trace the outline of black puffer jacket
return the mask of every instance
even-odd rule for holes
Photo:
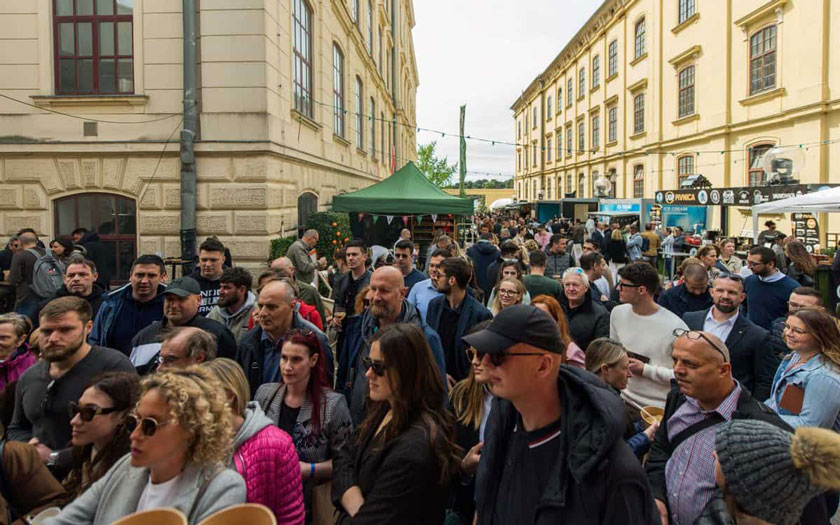
[[[599,524],[658,524],[659,519],[646,478],[639,462],[622,438],[626,425],[624,409],[620,398],[595,376],[585,371],[561,365],[558,377],[558,389],[562,406],[562,445],[553,472],[543,492],[536,512],[535,525],[544,525],[560,523],[580,525]],[[504,495],[497,493],[505,466],[508,443],[518,419],[516,408],[508,401],[495,397],[485,432],[485,443],[476,479],[478,524],[492,523],[495,505],[509,505]]]
[[[585,300],[579,307],[571,308],[565,294],[561,298],[561,305],[567,317],[570,335],[574,343],[584,351],[593,340],[600,337],[609,337],[610,329],[610,314],[606,307],[600,302],[593,300],[590,288],[585,295]]]

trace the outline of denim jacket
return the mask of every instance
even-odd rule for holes
[[[793,427],[808,426],[825,428],[840,431],[840,371],[821,354],[817,354],[799,367],[788,369],[791,363],[797,361],[799,357],[798,352],[793,352],[782,360],[775,374],[771,391],[771,397],[764,403],[778,413],[783,420]],[[802,409],[798,416],[779,406],[785,387],[790,384],[799,386],[805,391]]]

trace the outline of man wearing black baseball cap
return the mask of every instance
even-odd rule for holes
[[[217,356],[234,359],[236,354],[236,342],[232,333],[223,324],[197,314],[201,303],[201,287],[194,278],[188,276],[173,280],[164,291],[164,318],[153,323],[137,333],[133,340],[130,359],[141,374],[153,370],[161,347],[163,332],[170,328],[186,326],[199,328],[215,336],[218,350]]]
[[[477,353],[483,367],[491,379],[490,385],[494,395],[476,479],[476,507],[479,524],[650,524],[659,522],[647,479],[640,464],[622,438],[627,423],[620,398],[595,376],[585,371],[562,365],[565,348],[557,323],[546,313],[531,305],[517,305],[502,310],[486,329],[463,338]]]

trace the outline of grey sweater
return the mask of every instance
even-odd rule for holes
[[[65,508],[57,517],[46,520],[45,525],[107,525],[135,512],[141,496],[149,480],[149,469],[132,467],[130,461],[130,455],[125,455],[109,471],[78,498]],[[222,469],[211,479],[200,499],[196,500],[207,477],[213,476],[196,464],[188,464],[181,475],[180,488],[177,499],[171,506],[184,513],[188,518],[189,525],[196,524],[216,512],[231,506],[246,502],[246,488],[243,480],[239,474],[229,469]]]

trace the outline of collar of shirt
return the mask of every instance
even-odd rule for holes
[[[724,321],[720,322],[716,320],[713,314],[714,307],[711,307],[708,312],[704,324],[704,331],[712,331],[706,326],[710,325],[714,329],[719,329],[728,333],[734,326],[740,314],[737,309],[735,315]],[[720,338],[725,341],[726,338]]]
[[[723,417],[726,421],[730,421],[733,413],[737,407],[738,400],[742,391],[739,381],[732,379],[735,383],[735,387],[729,395],[722,401],[720,405],[713,410],[706,411],[701,408],[697,400],[691,397],[686,397],[686,404],[690,404],[693,413],[711,414],[716,412]]]
[[[783,359],[782,365],[783,369],[783,376],[790,375],[795,372],[800,371],[812,371],[824,366],[821,353],[816,354],[801,365],[795,368],[791,369],[789,364],[799,362],[800,356],[797,352],[794,351]]]
[[[277,341],[272,340],[272,339],[267,332],[263,331],[261,335],[261,341],[264,347],[268,347],[275,351],[280,349],[282,346],[285,338],[281,338]]]
[[[452,308],[447,297],[444,301],[443,308],[443,312],[451,311],[451,312],[460,314],[464,307],[464,305],[467,300],[467,294],[461,302],[456,308]]]

